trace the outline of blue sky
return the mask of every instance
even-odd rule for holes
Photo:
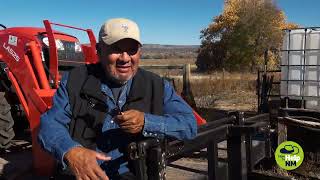
[[[201,44],[199,38],[201,29],[205,28],[211,22],[213,17],[219,15],[223,9],[223,0],[120,0],[116,1],[102,0],[54,0],[56,1],[44,0],[40,1],[36,0],[3,0],[0,5],[0,24],[4,24],[8,27],[19,26],[32,26],[43,27],[42,20],[47,19],[53,22],[65,24],[85,28],[91,28],[97,34],[102,23],[109,18],[118,17],[124,17],[129,18],[135,21],[139,24],[141,31],[141,38],[143,43],[164,44],[195,45]],[[320,26],[320,13],[319,9],[320,5],[320,0],[278,0],[278,4],[281,9],[285,11],[289,21],[294,22],[303,26]],[[58,29],[79,37],[81,41],[88,41],[84,33],[71,33],[76,31],[70,31],[63,29]]]

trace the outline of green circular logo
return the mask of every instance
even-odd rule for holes
[[[282,168],[286,170],[293,170],[299,167],[302,163],[304,158],[304,154],[303,150],[300,145],[295,142],[291,141],[285,141],[278,146],[275,152],[275,159],[278,165]]]

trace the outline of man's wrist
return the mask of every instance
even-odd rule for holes
[[[76,146],[71,147],[64,153],[62,157],[62,162],[61,160],[63,167],[64,170],[68,165],[71,158],[74,154],[74,153],[78,152],[80,148],[83,148],[80,144],[78,145],[74,145]]]

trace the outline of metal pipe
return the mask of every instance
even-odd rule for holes
[[[320,115],[320,111],[311,109],[307,109],[295,108],[282,108],[283,111],[292,112],[306,112],[315,113],[319,113]]]
[[[307,28],[303,31],[305,31],[304,36],[304,42],[303,57],[302,73],[302,88],[301,93],[302,99],[301,104],[301,108],[305,108],[305,84],[306,64],[306,49],[305,51],[306,47],[307,43],[306,44],[307,38]]]
[[[92,55],[91,59],[86,59],[86,63],[94,63],[98,61],[98,57],[96,51],[97,51],[96,48],[96,43],[97,45],[96,39],[92,30],[91,29],[87,29],[86,31],[88,35],[90,41],[91,47],[91,54],[92,52],[91,56]]]
[[[294,123],[298,125],[300,124],[302,125],[316,128],[320,128],[320,123],[318,122],[311,122],[307,120],[306,122],[306,120],[291,118],[293,117],[284,117],[283,120],[288,121],[292,121],[290,122]]]
[[[47,35],[49,42],[49,57],[50,55],[49,68],[50,74],[52,74],[53,78],[52,80],[56,89],[58,86],[58,59],[57,48],[56,46],[54,34],[52,29],[51,24],[48,20],[44,20],[45,30],[46,28]]]
[[[24,56],[26,67],[30,73],[29,75],[31,80],[32,80],[32,83],[33,81],[36,89],[40,89],[39,84],[35,75],[32,67],[30,63],[30,60],[27,55],[24,55]]]
[[[285,29],[282,30],[291,30],[304,29],[314,29],[312,30],[316,29],[320,29],[320,27],[301,27],[303,28],[299,28]]]
[[[228,117],[212,121],[208,122],[207,123],[202,125],[198,127],[198,132],[202,132],[206,130],[219,127],[219,126],[227,124],[231,124],[236,118],[235,116],[230,116],[232,117]]]
[[[64,27],[75,29],[79,30],[86,31],[86,29],[79,28],[67,25],[65,25],[57,23],[50,22],[50,24]]]
[[[33,41],[32,40],[29,44],[33,58],[33,64],[37,73],[39,82],[41,88],[46,89],[50,89],[49,83],[47,79],[47,77],[44,70],[43,65],[41,58],[41,57],[36,46],[36,43]]]
[[[287,62],[287,67],[288,65],[287,70],[286,86],[287,84],[286,91],[286,96],[288,97],[289,95],[289,80],[290,72],[289,74],[290,68],[290,50],[288,50],[287,55],[288,55]],[[286,49],[290,49],[291,45],[291,30],[289,30],[288,40],[289,44],[288,42],[288,48]],[[289,105],[289,101],[288,98],[286,98],[285,99],[285,106],[287,109]]]
[[[265,114],[260,114],[252,117],[246,118],[245,121],[246,123],[253,122],[262,121],[269,120],[270,115],[268,114],[270,113],[263,113]]]
[[[180,155],[202,149],[203,148],[207,147],[208,143],[213,142],[211,141],[217,142],[217,143],[222,141],[223,140],[227,139],[227,134],[228,130],[227,130],[230,125],[223,125],[218,127],[206,130],[206,131],[198,133],[198,134],[194,139],[187,141],[179,141],[177,140],[169,143],[166,148],[167,156],[167,160],[168,162],[172,162],[180,158]]]

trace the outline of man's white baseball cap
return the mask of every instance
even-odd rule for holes
[[[123,39],[128,38],[135,40],[140,44],[141,44],[140,39],[140,31],[138,25],[133,21],[128,19],[122,18],[116,18],[108,20],[102,25],[102,26],[99,33],[99,43],[103,42],[108,45],[110,45],[118,41]]]

